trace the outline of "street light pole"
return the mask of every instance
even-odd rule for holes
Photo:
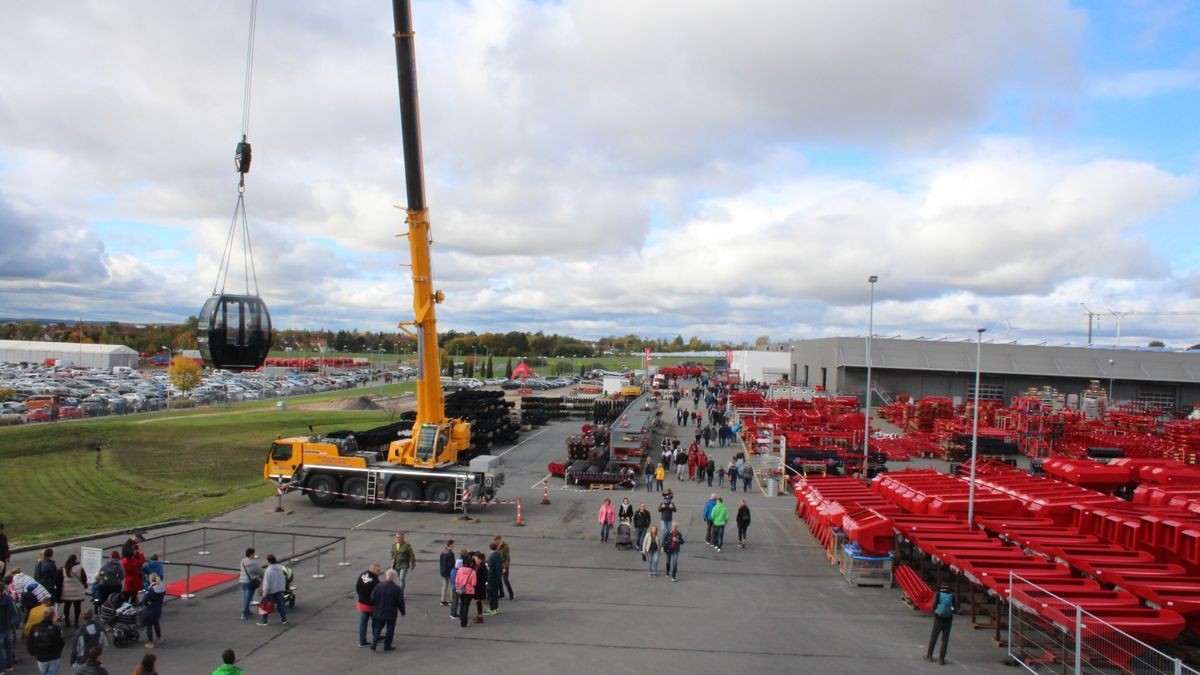
[[[870,285],[869,320],[869,328],[866,340],[866,386],[864,419],[863,462],[863,475],[865,478],[869,451],[871,396],[872,354],[874,292],[875,284],[878,280],[878,275],[872,275],[867,278]]]
[[[982,334],[987,330],[984,328],[977,328],[977,347],[974,398],[971,457],[968,508],[968,528],[973,530],[973,522],[975,498],[975,487],[977,452],[981,369],[981,354]]]
[[[1111,408],[1114,402],[1113,395],[1113,385],[1114,381],[1113,372],[1113,367],[1116,362],[1112,359],[1108,360],[1109,367],[1110,381],[1108,395],[1108,407]]]

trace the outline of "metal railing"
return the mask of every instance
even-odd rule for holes
[[[1199,675],[1197,670],[1123,631],[1070,601],[1010,572],[1007,651],[1012,662],[1029,672],[1041,675],[1127,673],[1141,675]]]
[[[321,570],[322,555],[328,551],[341,546],[341,560],[335,564],[340,567],[351,565],[346,559],[346,537],[337,536],[204,526],[147,538],[142,544],[143,553],[157,553],[165,568],[184,568],[184,592],[179,596],[184,599],[195,598],[191,585],[194,570],[230,573],[237,573],[246,548],[270,547],[280,561],[293,564],[312,558],[316,561],[312,579],[322,579],[326,576]],[[189,556],[211,556],[216,547],[221,548],[230,564],[220,565],[188,560]],[[317,539],[314,544],[298,549],[297,544]],[[103,549],[105,553],[111,550],[120,550],[120,545]],[[283,555],[290,547],[290,555]],[[210,533],[218,534],[210,538]]]

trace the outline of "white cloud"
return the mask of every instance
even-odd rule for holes
[[[1141,238],[1140,225],[1194,194],[1193,180],[1139,162],[1059,155],[1044,148],[977,138],[1002,98],[1015,97],[1036,109],[1054,110],[1084,86],[1077,61],[1086,17],[1063,0],[973,4],[942,0],[909,3],[665,2],[430,2],[416,3],[418,62],[436,278],[449,299],[438,311],[444,325],[461,329],[539,329],[586,334],[638,332],[730,337],[852,329],[867,273],[881,274],[881,303],[954,323],[982,316],[1022,298],[1051,298],[1083,280],[1113,276],[1146,289],[1174,274]],[[124,318],[193,314],[210,290],[234,199],[233,146],[239,131],[246,3],[227,0],[197,6],[144,1],[114,5],[53,1],[10,8],[0,74],[0,194],[17,195],[40,226],[18,230],[33,244],[77,243],[59,264],[70,275],[47,286],[50,264],[10,269],[0,291],[0,313],[62,307]],[[391,207],[405,201],[390,16],[386,5],[359,0],[339,4],[263,2],[260,8],[251,131],[256,156],[247,195],[261,287],[281,326],[387,328],[408,314],[411,304],[403,214]],[[183,256],[149,246],[143,256],[109,252],[89,223],[101,219],[151,223],[188,232]],[[804,155],[812,146],[855,150],[880,158],[872,173],[825,168]]]

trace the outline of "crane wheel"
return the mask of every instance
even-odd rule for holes
[[[359,477],[354,477],[346,480],[343,486],[344,497],[346,504],[352,508],[361,509],[367,507],[367,488],[366,479]]]
[[[414,503],[407,503],[421,500],[423,495],[420,485],[414,481],[404,480],[399,480],[390,484],[387,491],[388,498],[394,500],[401,500],[400,502],[392,504],[392,508],[398,511],[411,511],[416,509],[418,505]]]
[[[453,509],[454,494],[454,490],[453,486],[447,483],[433,483],[428,486],[427,495],[427,500],[434,503],[428,507],[432,510],[440,512],[447,512]]]
[[[338,480],[332,477],[319,475],[314,477],[307,482],[307,494],[314,505],[325,507],[332,506],[337,500],[336,492],[338,491]]]

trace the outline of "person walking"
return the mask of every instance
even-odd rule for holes
[[[752,467],[748,464],[743,464],[740,468],[739,472],[743,482],[743,492],[746,493],[748,492],[754,477],[754,472]]]
[[[104,654],[104,648],[98,646],[92,648],[87,655],[84,663],[75,669],[76,675],[109,675],[109,671],[103,666]]]
[[[934,648],[940,634],[941,642],[939,653],[939,664],[944,665],[954,615],[957,611],[957,601],[948,584],[941,584],[935,600],[933,614],[933,626],[924,660],[932,661]]]
[[[244,557],[239,564],[239,582],[242,592],[242,608],[241,619],[245,621],[251,618],[250,606],[255,592],[261,587],[263,578],[263,566],[256,558],[256,552],[254,548],[246,548]]]
[[[716,502],[712,508],[710,516],[712,528],[712,545],[716,552],[721,552],[724,540],[724,532],[725,526],[728,520],[728,511],[727,507],[724,503],[723,498],[717,497]]]
[[[9,567],[11,558],[10,548],[7,536],[6,536],[4,523],[0,523],[0,564],[3,564],[4,571],[7,571]]]
[[[145,647],[150,650],[162,642],[162,633],[160,623],[166,592],[161,580],[156,574],[151,574],[149,578],[149,586],[144,592],[144,606],[140,617],[142,625],[146,628],[147,641]]]
[[[454,541],[449,539],[439,557],[439,574],[442,579],[442,586],[440,596],[440,605],[444,607],[449,605],[449,599],[452,585],[452,581],[451,577],[455,569],[455,561],[456,555],[453,547]]]
[[[684,481],[684,476],[687,466],[688,456],[688,452],[675,452],[675,464],[677,480]]]
[[[664,483],[666,472],[663,463],[658,463],[655,469],[654,477],[656,485],[656,491],[660,493],[663,492]]]
[[[657,576],[657,572],[661,545],[658,539],[658,528],[655,526],[651,526],[647,535],[642,540],[639,545],[643,558],[647,563],[648,576],[653,577]]]
[[[454,619],[458,619],[459,596],[457,584],[454,580],[457,579],[458,570],[464,566],[466,560],[470,557],[467,550],[464,548],[459,551],[455,561],[455,569],[452,575],[452,588],[450,612],[450,618]]]
[[[600,525],[600,543],[607,543],[610,530],[615,521],[615,512],[610,498],[606,498],[598,510],[598,521]]]
[[[617,511],[617,518],[618,522],[623,522],[628,524],[632,524],[632,519],[634,512],[633,506],[628,498],[623,498],[622,502]]]
[[[95,647],[108,647],[110,643],[109,637],[105,626],[95,620],[93,609],[89,608],[82,613],[83,623],[79,625],[73,639],[73,646],[70,658],[71,664],[77,668],[85,662],[87,654]]]
[[[705,471],[708,487],[712,487],[714,475],[716,470],[714,458],[710,456],[707,459],[705,466]]]
[[[355,584],[356,600],[356,608],[359,613],[358,640],[358,647],[368,647],[367,632],[368,624],[372,623],[372,635],[374,635],[373,608],[372,594],[375,588],[380,583],[381,565],[377,562],[372,562],[369,566],[359,577]]]
[[[476,585],[474,597],[476,604],[477,613],[474,619],[475,624],[484,622],[483,603],[487,596],[487,592],[489,571],[486,561],[485,556],[482,552],[475,552]]]
[[[499,546],[494,540],[489,546],[491,552],[487,558],[488,580],[487,584],[488,616],[494,616],[500,613],[499,606],[499,598],[503,594],[502,579],[503,557],[499,550]]]
[[[468,555],[464,555],[462,566],[457,571],[455,579],[455,588],[458,599],[457,616],[459,618],[461,627],[467,627],[471,600],[474,596],[478,578],[475,568],[474,558]]]
[[[41,557],[35,566],[33,578],[49,592],[56,603],[61,599],[60,576],[61,572],[53,558],[53,549],[47,548],[42,553]]]
[[[212,675],[243,675],[243,671],[235,665],[236,661],[236,657],[235,652],[231,649],[227,649],[222,652],[222,664],[212,671]]]
[[[393,641],[398,614],[403,603],[403,594],[398,583],[399,573],[394,569],[389,569],[384,574],[384,578],[373,590],[371,595],[372,615],[373,620],[371,650],[375,651],[383,636],[384,651],[394,651]]]
[[[136,604],[138,594],[143,588],[143,580],[141,568],[144,561],[135,547],[135,552],[121,558],[121,564],[123,573],[122,590],[125,600],[132,604]]]
[[[11,672],[14,668],[14,628],[20,625],[20,612],[14,600],[7,587],[11,576],[5,578],[4,588],[0,588],[0,671]]]
[[[732,459],[727,468],[727,474],[731,487],[732,492],[736,493],[738,478],[738,466]]]
[[[64,620],[64,626],[71,626],[71,614],[74,609],[75,620],[74,625],[79,627],[82,602],[86,598],[87,575],[78,561],[76,555],[70,554],[67,559],[61,571],[62,576],[60,581],[62,609]]]
[[[717,496],[714,492],[705,504],[702,517],[706,525],[705,543],[709,545],[713,545],[713,530],[712,513],[713,507],[717,504],[718,500]]]
[[[677,582],[678,564],[682,546],[685,542],[677,522],[672,522],[670,531],[664,537],[662,545],[663,552],[667,555],[666,568],[673,582]]]
[[[726,476],[726,470],[725,466],[722,466],[717,470],[718,484],[719,489],[723,487]]]
[[[669,532],[677,508],[673,501],[673,493],[669,488],[663,495],[663,499],[658,508],[660,515],[660,531],[664,533]]]
[[[493,540],[498,546],[503,559],[502,574],[502,579],[509,601],[513,601],[515,597],[512,587],[509,581],[509,571],[511,560],[511,554],[509,546],[506,541],[504,541],[500,535],[496,535]]]
[[[632,519],[632,523],[635,530],[636,542],[640,549],[647,532],[651,525],[652,517],[645,504],[641,502],[638,509],[634,514]]]
[[[263,572],[261,591],[262,601],[270,600],[274,607],[279,612],[281,625],[287,625],[286,606],[283,596],[287,586],[287,576],[273,554],[268,554],[267,559],[267,566]],[[257,625],[268,626],[269,611],[264,611],[260,600],[260,610],[261,618]]]
[[[163,564],[159,559],[159,554],[152,554],[149,560],[143,563],[141,570],[144,579],[148,580],[151,575],[157,575],[160,581],[165,581],[165,568]],[[147,580],[146,584],[147,588],[149,584]]]
[[[42,675],[57,675],[59,668],[59,663],[65,644],[63,634],[56,621],[55,611],[52,604],[43,611],[40,622],[30,628],[27,640],[27,647],[30,654],[37,663],[38,672]]]
[[[644,472],[645,488],[648,493],[653,489],[655,472],[655,468],[652,462],[647,461],[644,467]]]
[[[751,513],[745,499],[742,499],[736,514],[735,521],[737,526],[738,544],[739,548],[745,549],[748,543],[748,531],[751,521]]]
[[[398,585],[402,594],[406,587],[406,579],[410,570],[415,569],[416,561],[415,553],[411,544],[406,541],[404,533],[395,533],[395,541],[391,550],[392,568],[397,570]],[[400,614],[404,614],[403,607]]]
[[[118,551],[113,550],[101,566],[95,579],[99,600],[101,606],[112,594],[121,592],[124,573],[120,560]]]

